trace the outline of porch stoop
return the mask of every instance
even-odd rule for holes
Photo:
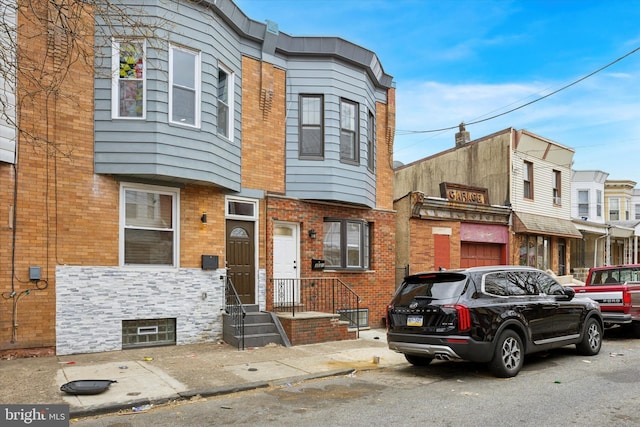
[[[258,305],[250,305],[243,305],[246,315],[244,322],[244,347],[263,347],[269,344],[278,344],[289,348],[291,344],[278,318],[273,313],[260,311]],[[224,312],[223,317],[223,340],[229,344],[238,347],[242,338],[240,334],[236,331],[236,326],[233,322],[233,317]]]

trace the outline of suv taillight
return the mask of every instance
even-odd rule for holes
[[[468,307],[464,305],[458,304],[454,304],[450,305],[446,305],[442,307],[452,308],[455,309],[457,313],[458,323],[458,331],[461,332],[467,331],[471,329],[470,311]]]
[[[387,313],[386,320],[387,318],[386,323],[387,329],[391,329],[392,325],[391,324],[391,318],[392,320],[391,311],[393,310],[394,306],[393,304],[388,304],[387,306],[386,315]]]

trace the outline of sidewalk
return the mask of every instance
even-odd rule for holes
[[[385,329],[360,331],[360,339],[290,347],[273,345],[241,351],[224,343],[158,347],[101,353],[18,359],[0,361],[0,404],[69,404],[71,418],[125,410],[150,404],[155,405],[174,400],[183,400],[198,396],[206,397],[336,375],[344,375],[356,370],[367,370],[407,363],[403,356],[388,349]],[[61,385],[74,380],[97,380],[116,380],[105,392],[95,395],[70,395],[59,390]]]

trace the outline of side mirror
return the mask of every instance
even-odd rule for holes
[[[564,286],[563,289],[564,293],[563,294],[558,296],[559,297],[558,299],[571,301],[574,298],[576,293],[574,288],[573,288],[569,286]]]

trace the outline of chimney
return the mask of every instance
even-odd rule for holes
[[[463,121],[459,126],[459,132],[455,134],[455,144],[456,148],[459,148],[463,146],[470,141],[470,134],[469,132],[465,130],[465,126]]]

